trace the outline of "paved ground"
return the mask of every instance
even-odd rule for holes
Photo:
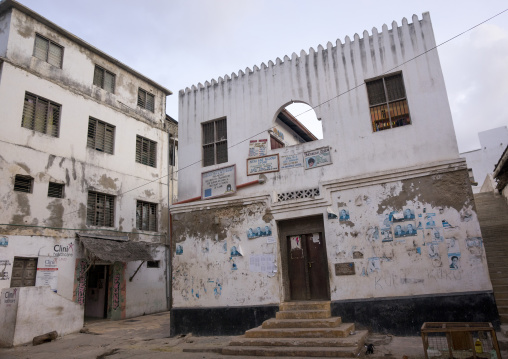
[[[118,321],[100,321],[87,323],[82,333],[71,334],[52,342],[36,346],[28,345],[7,349],[0,349],[0,359],[57,359],[61,358],[70,359],[110,359],[141,358],[156,359],[161,358],[204,359],[231,359],[236,357],[220,355],[219,351],[223,346],[227,345],[232,337],[196,337],[189,335],[173,338],[167,338],[169,331],[169,313],[156,314]],[[369,355],[368,359],[383,358],[387,359],[408,357],[408,359],[424,358],[421,337],[394,337],[387,335],[372,334],[367,341],[375,344],[374,355]],[[502,354],[503,358],[508,359],[508,339],[499,334],[504,341]]]

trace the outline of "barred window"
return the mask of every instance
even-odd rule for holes
[[[113,154],[114,145],[115,127],[111,125],[97,119],[90,117],[89,121],[87,137],[87,146],[96,150],[99,151],[108,153]]]
[[[374,132],[407,125],[411,124],[407,100],[402,75],[400,72],[399,74],[391,75],[371,81],[366,81],[366,86],[368,95],[370,110],[372,124]]]
[[[34,46],[33,56],[45,61],[54,66],[61,68],[63,59],[63,47],[44,37],[38,34],[36,34]]]
[[[153,231],[157,231],[157,204],[140,201],[137,201],[136,214],[136,228],[139,230]]]
[[[93,84],[109,92],[114,93],[115,83],[115,74],[112,73],[97,65],[95,67],[93,80]]]
[[[227,124],[226,117],[222,119],[216,120],[202,124],[203,158],[203,165],[204,167],[216,164],[224,163],[228,161],[227,134]]]
[[[49,182],[48,189],[48,197],[61,198],[65,197],[64,196],[64,185],[59,183],[51,182]]]
[[[136,138],[136,162],[150,166],[156,167],[156,149],[157,143],[153,141],[138,135]]]
[[[96,192],[88,192],[87,211],[87,225],[109,227],[114,227],[114,196]]]
[[[29,176],[23,175],[16,175],[15,178],[14,187],[14,191],[29,193],[32,193],[33,182],[33,178]]]
[[[54,137],[59,137],[59,123],[60,119],[61,105],[55,103],[37,96],[29,93],[25,93],[25,98],[22,119],[22,127],[37,131]]]
[[[138,101],[137,103],[139,107],[146,109],[152,112],[154,112],[154,105],[155,99],[154,95],[149,93],[143,89],[139,88],[138,91]]]

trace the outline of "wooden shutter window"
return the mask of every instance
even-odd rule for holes
[[[62,67],[63,55],[63,47],[37,34],[36,33],[33,56],[45,61],[54,66],[60,68]]]
[[[34,49],[34,56],[44,61],[48,60],[47,59],[47,55],[49,46],[49,41],[46,39],[38,35],[36,35]]]
[[[57,138],[59,135],[59,127],[61,106],[51,102],[51,101],[43,99],[31,94],[26,93],[25,98],[22,119],[22,127],[37,131]]]
[[[89,122],[87,136],[87,146],[101,152],[105,152],[113,155],[114,143],[114,139],[115,127],[97,119],[90,117]]]
[[[147,165],[152,167],[156,167],[156,147],[157,143],[148,139],[144,138],[140,136],[136,136],[136,156],[135,161],[139,163]]]
[[[140,201],[137,201],[136,214],[136,228],[140,230],[157,231],[157,204]]]
[[[109,227],[114,227],[114,196],[109,195],[95,192],[88,192],[87,211],[87,225]]]

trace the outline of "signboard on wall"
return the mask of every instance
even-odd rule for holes
[[[249,153],[248,157],[256,157],[265,156],[267,153],[267,141],[266,139],[263,139],[259,140],[251,140],[249,144]]]
[[[332,163],[331,159],[330,150],[329,146],[327,146],[310,151],[304,152],[304,161],[305,169],[308,169],[328,165]]]
[[[42,256],[38,258],[36,280],[36,286],[48,286],[55,292],[57,292],[58,274],[58,258]]]
[[[219,169],[206,172],[202,173],[202,199],[208,199],[236,193],[236,166],[234,165],[232,166],[226,167]]]
[[[280,164],[281,169],[287,169],[294,168],[303,167],[303,163],[302,154],[300,153],[298,154],[286,155],[282,155],[281,158]]]
[[[279,172],[279,155],[277,154],[272,155],[260,157],[249,159],[247,159],[247,175],[254,175],[263,173],[274,172]]]

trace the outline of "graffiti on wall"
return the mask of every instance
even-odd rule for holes
[[[88,262],[84,259],[76,259],[75,278],[75,286],[73,296],[73,301],[79,304],[83,305],[85,304],[86,288],[86,271],[88,267]]]

